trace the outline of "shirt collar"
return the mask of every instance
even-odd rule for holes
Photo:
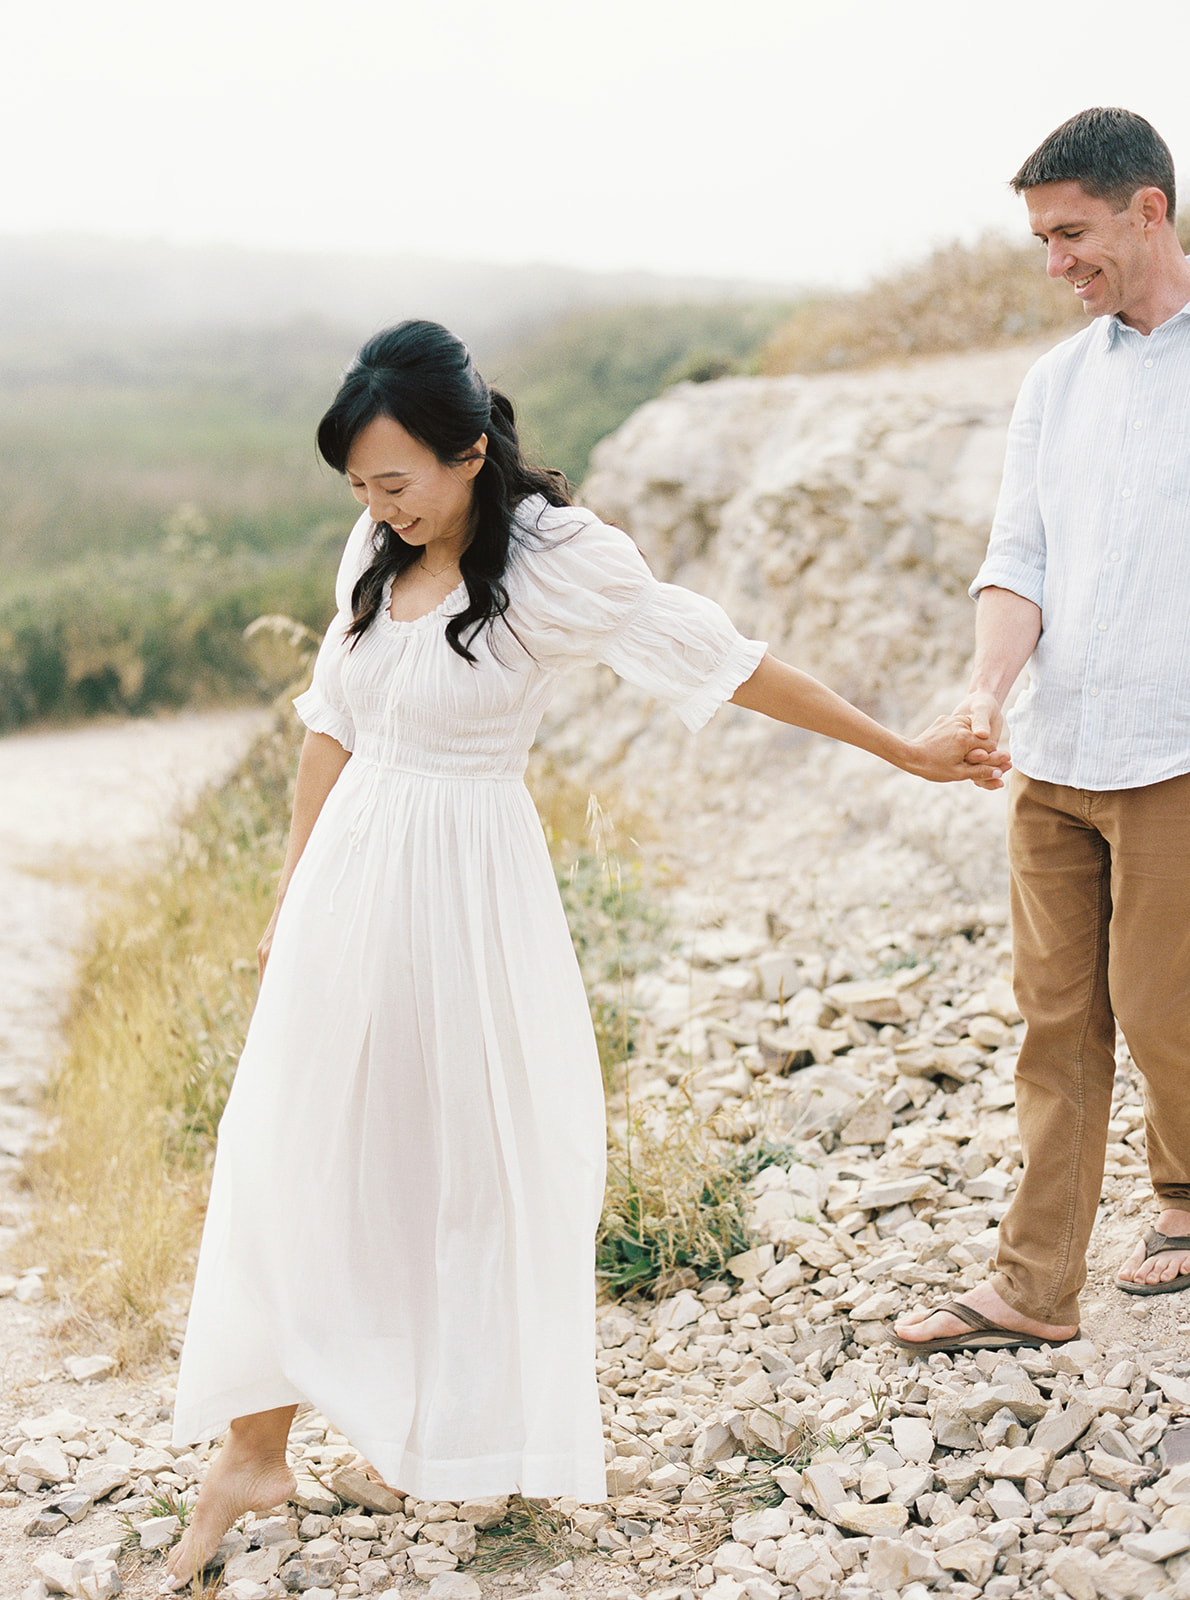
[[[1102,341],[1102,349],[1109,350],[1122,338],[1131,336],[1142,337],[1137,330],[1122,322],[1117,313],[1109,317],[1100,319],[1105,325]],[[1180,319],[1190,318],[1190,301],[1159,326],[1163,328]],[[1160,330],[1154,329],[1154,334]]]

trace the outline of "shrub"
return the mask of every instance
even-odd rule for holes
[[[340,529],[336,530],[333,550],[320,535],[301,548],[267,555],[245,551],[205,561],[191,557],[165,563],[148,553],[102,564],[94,559],[42,575],[14,577],[0,593],[0,732],[40,719],[75,719],[99,713],[140,714],[157,708],[219,703],[255,696],[262,688],[251,651],[243,639],[245,627],[263,612],[286,612],[321,633],[328,620]]]
[[[621,424],[639,406],[678,381],[700,381],[751,368],[755,352],[789,311],[789,302],[728,302],[717,304],[640,305],[585,311],[566,319],[493,372],[496,380],[512,395],[529,442],[542,461],[565,472],[572,483],[582,482],[593,445]]]
[[[990,233],[969,247],[956,241],[933,252],[926,260],[851,293],[816,296],[802,304],[775,333],[758,358],[760,370],[767,375],[800,372],[808,373],[862,367],[914,356],[994,347],[1078,330],[1087,319],[1067,287],[1048,279],[1038,244],[1017,243]],[[1179,218],[1179,237],[1190,252],[1190,215]]]

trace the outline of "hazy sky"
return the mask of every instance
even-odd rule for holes
[[[1023,207],[1005,187],[1016,166],[1055,124],[1087,104],[1125,104],[1149,117],[1169,141],[1190,185],[1189,0],[1112,1],[997,0],[985,7],[954,0],[570,0],[131,0],[43,0],[6,7],[0,38],[0,133],[6,153],[0,233],[60,231],[317,250],[403,253],[853,284],[958,235],[970,239],[988,226],[1023,232]]]

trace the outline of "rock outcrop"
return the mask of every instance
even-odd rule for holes
[[[972,612],[966,590],[981,560],[997,492],[1007,425],[1018,384],[1037,350],[1033,347],[835,376],[728,379],[705,385],[683,384],[645,406],[597,448],[583,498],[595,511],[630,532],[659,577],[714,596],[745,634],[766,639],[775,653],[814,674],[882,720],[913,722],[951,701],[969,658]],[[731,764],[761,762],[798,739],[728,713],[694,744],[668,715],[605,672],[578,677],[546,725],[549,748],[587,776],[612,771],[631,788],[646,788],[659,765],[706,770],[711,747],[729,749]]]

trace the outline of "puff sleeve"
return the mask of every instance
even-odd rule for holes
[[[342,683],[342,664],[348,648],[345,635],[352,618],[351,598],[355,585],[371,558],[372,520],[366,512],[358,519],[349,536],[339,566],[335,583],[336,613],[324,637],[315,662],[311,687],[293,701],[299,716],[310,731],[328,734],[350,752],[354,747],[354,724]]]
[[[561,669],[579,661],[603,662],[621,677],[671,706],[689,729],[698,730],[755,670],[767,650],[764,642],[742,638],[718,603],[686,589],[657,581],[630,537],[578,507],[550,511],[531,522],[522,547],[516,584],[510,584],[512,620],[520,638],[540,665]]]

